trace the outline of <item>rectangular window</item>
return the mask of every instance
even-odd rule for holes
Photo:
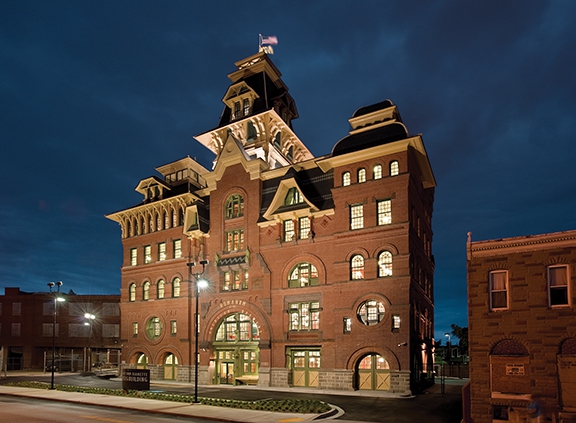
[[[178,239],[173,241],[174,257],[175,258],[181,258],[182,256],[182,244],[180,239]]]
[[[137,250],[136,248],[132,248],[131,250],[130,248],[130,265],[132,266],[136,266],[137,264]]]
[[[490,306],[491,310],[508,309],[508,275],[507,271],[491,271],[490,274]]]
[[[292,220],[285,220],[284,222],[283,220],[284,234],[284,242],[287,242],[292,241],[295,234],[294,223]]]
[[[145,264],[148,264],[152,262],[151,255],[151,246],[149,245],[144,247],[144,260]]]
[[[238,251],[244,249],[244,236],[243,229],[235,229],[237,230],[227,231],[226,234],[226,252]]]
[[[11,326],[11,336],[14,337],[20,337],[21,335],[21,324],[19,323],[12,323]]]
[[[363,205],[361,204],[350,205],[350,228],[351,230],[362,229],[363,227]]]
[[[377,202],[377,213],[378,225],[387,225],[392,223],[391,214],[391,200],[381,200]]]
[[[562,306],[569,305],[568,272],[568,267],[563,265],[564,266],[550,266],[548,269],[548,279],[549,301],[550,306]]]
[[[14,302],[12,305],[12,315],[15,316],[20,316],[21,314],[21,303],[19,302]]]
[[[302,239],[306,239],[309,237],[310,233],[311,226],[310,219],[309,217],[302,217],[298,219],[299,229],[299,238]]]
[[[392,332],[399,332],[401,320],[399,315],[393,315],[392,318]]]
[[[171,336],[175,336],[177,333],[177,321],[175,320],[171,320],[170,323],[170,332]]]
[[[166,243],[164,242],[158,244],[158,261],[162,261],[166,260]]]
[[[343,320],[343,333],[350,333],[351,331],[352,319],[348,317],[345,317]]]
[[[320,311],[319,302],[304,302],[302,303],[293,303],[289,304],[290,326],[290,331],[300,331],[319,330],[319,313]]]
[[[132,322],[132,336],[135,337],[138,335],[138,322]]]
[[[248,285],[248,270],[235,270],[231,271],[223,272],[224,283],[223,284],[223,291],[239,290],[247,289]]]

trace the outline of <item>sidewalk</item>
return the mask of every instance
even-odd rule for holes
[[[317,418],[319,414],[308,414],[284,413],[247,410],[185,403],[105,395],[81,393],[76,393],[54,390],[47,390],[32,388],[23,388],[0,385],[0,395],[17,396],[81,404],[136,410],[149,413],[156,413],[175,416],[203,418],[209,420],[237,423],[252,422],[272,423],[301,422],[311,421]]]

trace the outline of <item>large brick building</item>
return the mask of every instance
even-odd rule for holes
[[[195,283],[200,276],[209,282],[209,289],[199,291],[199,382],[205,384],[257,383],[266,386],[304,386],[339,389],[375,389],[406,393],[412,384],[431,377],[433,354],[433,296],[432,215],[435,181],[420,134],[410,136],[395,105],[388,100],[357,110],[350,120],[351,132],[335,144],[330,154],[315,158],[293,131],[292,121],[299,116],[294,102],[269,56],[262,52],[235,63],[237,69],[228,76],[232,82],[223,96],[224,109],[217,127],[194,137],[216,155],[210,171],[189,157],[156,168],[160,175],[143,179],[135,189],[143,195],[142,203],[106,216],[120,223],[124,250],[121,294],[123,359],[130,365],[150,368],[152,378],[173,378],[190,382],[194,376]]]
[[[120,358],[120,312],[118,295],[77,295],[70,291],[57,294],[65,300],[57,304],[56,324],[54,328],[54,317],[55,295],[47,292],[24,292],[17,288],[6,287],[4,295],[0,296],[0,342],[3,352],[0,362],[2,362],[1,370],[41,369],[52,364],[52,343],[54,338],[55,356],[55,366],[58,370],[73,371],[88,370],[99,362],[118,366]],[[87,313],[91,318],[86,318]]]
[[[468,395],[471,419],[476,423],[510,421],[522,421],[528,415],[527,406],[536,400],[540,402],[548,418],[562,418],[555,421],[576,422],[576,318],[574,280],[576,273],[576,231],[563,232],[484,241],[471,242],[470,235],[467,244],[468,264],[469,349],[470,353],[470,383]]]

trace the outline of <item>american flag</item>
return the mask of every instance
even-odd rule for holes
[[[261,45],[276,45],[278,44],[278,40],[276,36],[261,36]]]

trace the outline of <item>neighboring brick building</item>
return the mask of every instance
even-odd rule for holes
[[[66,300],[58,303],[57,310],[55,334],[56,368],[63,370],[81,371],[88,370],[89,365],[105,362],[114,365],[119,365],[120,346],[119,342],[120,322],[119,295],[79,295],[62,292],[58,295]],[[0,297],[0,343],[4,351],[3,361],[7,370],[42,369],[51,364],[54,314],[54,295],[47,292],[26,293],[17,288],[5,288],[5,294]],[[93,315],[94,319],[85,319],[85,313]]]
[[[563,232],[485,241],[472,242],[469,235],[467,246],[468,260],[468,286],[470,372],[469,400],[472,420],[476,423],[508,421],[519,421],[527,415],[527,406],[536,398],[550,417],[559,415],[566,422],[576,421],[576,318],[574,281],[576,256],[576,231]]]
[[[123,358],[129,365],[150,368],[152,377],[193,381],[195,284],[196,274],[203,272],[202,261],[209,261],[202,276],[211,286],[200,293],[200,384],[258,383],[263,386],[307,386],[336,389],[374,389],[404,392],[432,376],[433,326],[433,266],[431,223],[435,182],[421,136],[408,134],[396,106],[388,100],[357,110],[349,121],[353,130],[336,144],[330,154],[315,158],[292,130],[292,120],[298,117],[296,107],[269,56],[262,52],[236,63],[237,70],[229,75],[232,83],[223,97],[225,107],[217,127],[194,138],[216,155],[211,171],[188,157],[156,168],[162,176],[143,179],[135,189],[145,197],[142,203],[107,216],[121,225],[124,256],[121,293]]]

